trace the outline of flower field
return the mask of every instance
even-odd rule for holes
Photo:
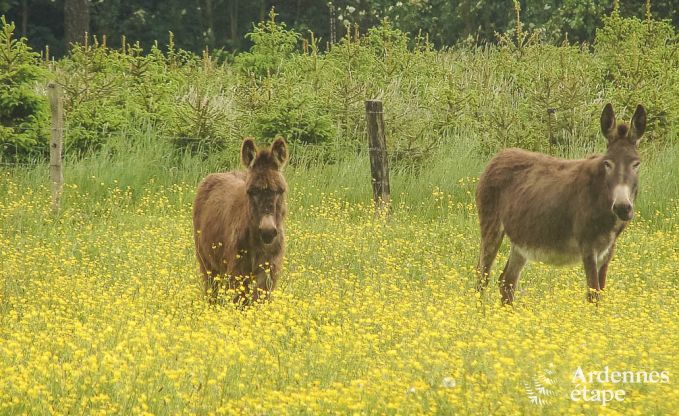
[[[230,306],[209,306],[201,294],[191,235],[191,205],[194,185],[152,186],[137,193],[116,184],[100,184],[104,198],[96,198],[73,184],[66,184],[63,212],[55,218],[50,215],[48,188],[22,188],[9,172],[0,173],[0,415],[31,414],[277,414],[596,414],[609,415],[676,414],[679,408],[679,222],[679,201],[670,201],[668,210],[638,215],[619,241],[603,302],[597,306],[585,302],[585,280],[581,267],[557,268],[535,263],[525,269],[515,307],[501,307],[497,288],[480,296],[473,291],[478,239],[475,209],[469,197],[462,202],[437,187],[430,195],[428,215],[419,206],[397,205],[392,220],[373,219],[371,201],[352,202],[338,191],[324,193],[309,183],[291,188],[287,226],[288,248],[282,280],[271,302],[242,311]],[[603,371],[605,367],[617,371],[669,372],[669,382],[587,383],[587,390],[623,389],[623,401],[572,400],[575,370]],[[506,242],[493,272],[496,279],[508,252]]]

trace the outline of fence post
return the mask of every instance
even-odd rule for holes
[[[548,133],[549,137],[550,149],[557,144],[557,140],[554,131],[554,122],[556,118],[556,109],[554,108],[549,108],[547,109],[548,119]]]
[[[50,160],[50,174],[52,201],[52,212],[56,215],[59,211],[64,179],[63,180],[62,160],[64,128],[64,120],[62,90],[61,86],[53,81],[48,84],[48,94],[51,110]]]
[[[383,115],[383,106],[381,101],[377,100],[365,100],[368,139],[371,169],[373,196],[375,204],[376,213],[390,210],[390,191],[387,148]]]

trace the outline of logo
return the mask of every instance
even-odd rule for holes
[[[540,372],[533,376],[529,382],[524,382],[524,388],[530,403],[539,406],[543,406],[549,404],[556,395],[555,390],[556,378],[554,377],[556,373],[551,367],[545,370]]]
[[[646,370],[613,370],[607,366],[600,370],[586,371],[581,366],[570,374],[563,374],[559,376],[551,364],[548,368],[538,370],[533,377],[523,383],[526,395],[531,404],[537,406],[545,406],[561,399],[570,400],[576,402],[583,402],[604,407],[616,402],[622,402],[627,399],[627,389],[632,385],[665,384],[670,383],[670,371]],[[570,386],[563,384],[570,377]]]
[[[612,402],[620,402],[624,401],[627,393],[623,386],[630,384],[645,384],[670,383],[669,371],[621,371],[611,370],[606,365],[602,371],[593,371],[585,372],[580,366],[576,369],[571,380],[574,386],[569,395],[572,401],[581,402],[587,402],[604,406]],[[612,384],[616,385],[615,388],[601,388],[604,383],[608,385]]]

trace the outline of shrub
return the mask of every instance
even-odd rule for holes
[[[233,127],[236,116],[233,92],[227,82],[229,78],[223,68],[215,66],[214,62],[206,54],[201,65],[188,65],[183,72],[184,80],[178,87],[177,96],[164,130],[176,147],[196,153],[200,151],[211,152],[220,151],[230,144],[236,149],[240,144],[240,139],[236,137]]]
[[[235,66],[240,71],[242,88],[237,96],[241,113],[240,124],[246,126],[245,133],[269,140],[280,135],[291,143],[308,144],[320,144],[328,142],[336,135],[327,106],[319,96],[315,85],[309,77],[310,73],[302,68],[308,67],[309,55],[294,54],[300,35],[293,31],[286,30],[284,24],[275,23],[275,15],[272,10],[269,21],[260,24],[248,35],[254,43],[250,51],[236,56]]]
[[[46,71],[39,65],[39,55],[31,50],[24,38],[14,39],[15,24],[6,22],[4,15],[0,19],[0,158],[15,161],[19,161],[46,151],[48,138],[48,109],[46,98],[38,92],[38,86],[46,81]]]
[[[129,99],[128,78],[125,71],[129,61],[125,52],[109,48],[95,41],[93,45],[85,44],[74,44],[71,48],[69,55],[60,62],[57,71],[60,82],[64,87],[66,122],[65,149],[67,153],[83,153],[100,147],[110,135],[120,133],[129,123],[130,108],[128,106]]]
[[[247,75],[253,75],[259,78],[272,75],[278,72],[285,63],[294,53],[298,43],[300,35],[293,30],[287,30],[285,23],[276,23],[275,19],[276,15],[273,8],[269,15],[269,21],[261,22],[246,36],[254,43],[249,52],[244,52],[238,55],[235,60],[236,66]]]
[[[202,57],[175,48],[172,35],[167,50],[154,45],[146,54],[138,43],[111,50],[104,42],[74,46],[69,55],[51,68],[66,90],[67,153],[83,153],[98,148],[113,136],[151,137],[192,153],[231,152],[247,134],[266,140],[281,135],[298,148],[305,146],[305,159],[331,161],[366,150],[365,99],[381,99],[384,103],[387,140],[392,163],[422,166],[435,151],[456,141],[471,138],[477,152],[489,154],[513,146],[559,154],[574,149],[589,150],[599,143],[598,115],[604,103],[611,100],[622,117],[640,101],[649,108],[649,138],[660,141],[675,140],[679,115],[679,55],[675,31],[667,22],[622,18],[615,10],[598,32],[593,52],[588,45],[550,45],[542,31],[522,28],[519,2],[515,2],[516,25],[506,33],[498,34],[498,45],[474,46],[470,42],[435,51],[425,37],[410,37],[386,20],[362,35],[356,27],[347,26],[346,35],[322,53],[313,34],[306,38],[276,21],[274,12],[248,35],[254,44],[250,51],[237,55],[231,63],[221,63],[206,51]],[[44,72],[36,56],[20,41],[14,41],[11,52],[24,54],[24,71],[3,71],[2,112],[18,103],[38,109],[46,100],[35,91],[36,74]],[[13,149],[26,150],[38,139],[20,136],[24,131],[16,128],[18,117],[2,116],[3,137],[12,136]],[[23,122],[40,125],[46,114],[45,108]],[[10,76],[22,88],[5,86]]]
[[[666,136],[676,130],[679,110],[679,44],[673,26],[668,22],[649,19],[623,18],[616,9],[611,15],[603,19],[603,27],[597,30],[595,44],[596,55],[605,67],[604,85],[607,97],[629,111],[626,116],[630,116],[637,103],[643,103],[647,108],[649,115],[646,137],[651,140]]]

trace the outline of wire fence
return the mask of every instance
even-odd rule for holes
[[[54,213],[58,213],[64,181],[62,166],[66,154],[72,152],[69,148],[69,132],[74,131],[77,135],[77,128],[72,130],[64,124],[63,103],[63,93],[60,88],[50,88],[51,123],[49,127],[0,126],[0,168],[16,169],[22,167],[49,167]],[[323,157],[329,154],[348,152],[355,154],[367,151],[370,155],[370,162],[373,190],[376,206],[389,199],[389,182],[386,141],[384,135],[384,124],[381,101],[366,101],[367,120],[366,139],[362,144],[357,140],[307,144],[288,140],[289,152],[294,160],[302,160],[317,157]],[[127,131],[121,132],[105,132],[101,134],[103,143],[95,143],[105,150],[107,145],[114,152],[127,150],[132,154],[135,146],[144,145],[144,138],[153,137],[153,142],[173,142],[174,146],[188,143],[198,143],[198,149],[187,149],[191,151],[200,150],[201,146],[210,151],[220,140],[225,147],[229,147],[224,138],[175,135],[142,133],[142,140],[137,139],[121,143],[112,138],[131,138],[138,135]],[[34,159],[28,162],[21,159],[25,157],[25,147],[18,143],[13,143],[6,139],[7,130],[12,133],[33,133],[34,137],[40,135],[50,139],[49,146],[49,158],[33,154]],[[232,148],[241,144],[232,134]],[[81,154],[76,148],[76,157]],[[14,157],[10,154],[14,146]],[[129,149],[123,148],[129,143]]]
[[[302,143],[288,140],[287,144],[291,155],[308,156],[313,155],[344,154],[355,155],[370,151],[385,152],[384,148],[369,147],[367,140],[361,143],[355,140],[347,141],[335,141],[319,143]],[[190,150],[197,153],[210,151],[215,148],[223,147],[232,149],[236,146],[240,146],[241,139],[230,141],[213,137],[199,137],[182,135],[152,134],[152,140],[158,142],[173,143],[176,151],[185,151],[190,149],[182,148],[181,143],[193,143],[199,145]],[[42,158],[35,156],[35,161],[18,161],[22,152],[21,146],[17,143],[5,142],[0,136],[0,149],[4,148],[9,157],[4,160],[0,154],[0,167],[30,167],[47,166],[49,161],[46,155]],[[138,141],[138,134],[126,132],[110,132],[102,135],[102,140],[98,145],[100,149],[113,149],[120,150],[126,146],[116,140],[135,139],[129,143],[129,148],[144,145],[144,139]],[[69,153],[73,153],[72,146],[68,144],[69,132],[75,130],[67,128],[58,129],[44,128],[11,128],[13,132],[44,132],[46,139],[52,131],[61,131],[65,138],[63,158]],[[259,144],[263,146],[269,143],[260,139]],[[48,143],[44,144],[44,152],[48,151]],[[78,149],[77,154],[81,156],[82,152]],[[146,144],[152,145],[147,140]],[[111,140],[117,141],[111,144]]]

